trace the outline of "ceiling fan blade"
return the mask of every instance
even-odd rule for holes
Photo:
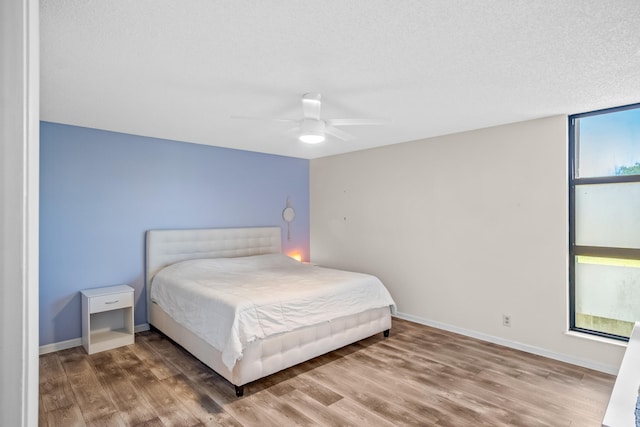
[[[299,122],[299,120],[293,119],[277,118],[261,117],[239,116],[231,116],[232,119],[250,120],[267,121],[289,122]]]
[[[327,120],[327,124],[331,126],[345,126],[366,125],[382,125],[389,124],[391,120],[379,119],[369,119],[354,118],[350,119],[335,119]]]
[[[318,120],[320,119],[321,99],[321,94],[317,93],[305,93],[302,98],[302,102],[304,117],[313,119]]]
[[[333,136],[344,141],[349,141],[354,139],[356,138],[352,135],[346,132],[331,126],[327,125],[325,128],[325,133]]]

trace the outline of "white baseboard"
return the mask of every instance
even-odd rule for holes
[[[435,328],[444,330],[510,348],[523,351],[567,363],[591,369],[613,375],[617,375],[619,367],[605,364],[598,363],[551,351],[546,349],[517,342],[471,330],[469,330],[448,324],[422,318],[404,313],[397,312],[396,317]]]
[[[74,339],[68,340],[50,344],[44,345],[39,347],[39,354],[41,355],[75,347],[82,345],[82,338],[76,338]],[[150,329],[149,323],[142,323],[144,324],[135,325],[134,330],[135,333],[146,331]]]
[[[82,344],[81,338],[78,338],[59,342],[45,345],[39,347],[39,354],[41,355],[54,352],[71,348],[83,345]]]
[[[134,330],[135,333],[137,333],[150,330],[150,325],[147,323],[142,323],[144,324],[135,325]]]
[[[395,316],[399,318],[466,336],[534,354],[545,357],[613,375],[617,375],[619,367],[611,365],[597,363],[554,352],[541,348],[474,331],[443,323],[418,317],[404,313],[398,312]],[[82,345],[81,338],[77,338],[71,340],[40,346],[40,355],[75,347]],[[150,328],[149,323],[144,323],[135,326],[134,330],[136,333],[149,330]]]

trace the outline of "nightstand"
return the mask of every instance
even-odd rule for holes
[[[82,297],[82,344],[89,355],[94,353],[134,343],[134,288],[124,285],[90,289],[81,291]]]

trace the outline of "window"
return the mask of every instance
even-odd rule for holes
[[[635,321],[640,321],[640,104],[569,116],[570,200],[570,326],[573,330],[621,339],[628,339]]]

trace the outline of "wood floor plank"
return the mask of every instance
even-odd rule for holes
[[[510,368],[506,370],[500,368],[504,365],[501,359],[493,362],[493,367],[496,372],[501,372],[502,375],[509,376],[514,379],[522,376],[524,371],[516,369],[519,374],[514,375]],[[520,382],[517,386],[525,390],[528,388],[531,389],[531,381],[527,378],[520,378]],[[492,396],[492,399],[497,402],[500,402],[506,390],[497,388],[497,393]],[[503,399],[502,404],[506,407],[510,407],[517,406],[517,402],[506,400],[508,399]],[[490,393],[490,389],[484,390],[481,389],[477,391],[479,397],[482,399],[482,391]],[[452,383],[457,377],[451,377],[451,384],[448,386],[456,386]],[[465,386],[461,391],[468,390],[466,391],[471,391],[470,387]],[[540,370],[539,367],[534,366],[536,372]],[[460,369],[464,369],[464,366],[459,366]],[[429,381],[429,377],[423,380]],[[521,413],[522,409],[520,409],[517,413]],[[553,361],[554,364],[561,363]],[[482,365],[486,368],[488,365]],[[443,353],[447,355],[447,352]],[[445,362],[445,359],[441,360]],[[542,384],[540,388],[543,388]],[[599,406],[602,406],[601,402]]]
[[[126,372],[117,361],[116,358],[123,352],[117,352],[103,352],[91,356],[90,362],[96,372],[97,377],[117,409],[120,413],[125,425],[137,425],[156,418],[157,414],[150,403],[139,393]],[[132,366],[129,362],[124,364],[128,366]]]
[[[86,424],[79,406],[74,404],[69,406],[49,411],[46,414],[47,425],[50,427],[64,426],[65,427],[85,427]]]
[[[306,393],[296,389],[295,389],[286,395],[286,401],[294,408],[306,415],[318,424],[324,426],[333,426],[337,427],[342,426],[349,425],[350,421],[339,412],[335,410],[330,406],[326,406],[310,396]]]
[[[126,425],[138,425],[154,419],[158,416],[154,409],[154,405],[150,404],[129,379],[124,378],[109,382],[104,386],[115,406],[120,413]]]
[[[226,405],[238,401],[238,399],[235,395],[234,387],[225,379],[211,370],[208,374],[199,376],[194,380],[203,385],[203,388],[207,395],[220,405],[226,408]],[[245,397],[253,394],[257,391],[251,386],[245,386]]]
[[[225,410],[229,413],[244,426],[281,427],[280,419],[268,406],[266,411],[260,403],[260,393],[267,393],[263,391],[251,395],[251,399],[247,396],[228,403],[224,406]]]
[[[48,423],[46,419],[46,412],[42,401],[42,397],[40,395],[39,400],[38,421],[38,425],[42,427],[47,427]]]
[[[199,420],[178,401],[173,396],[170,390],[165,387],[149,370],[144,370],[147,371],[143,373],[137,372],[129,372],[134,379],[134,383],[139,391],[147,401],[153,402],[154,408],[158,416],[165,426],[187,427],[201,424]]]
[[[434,423],[438,420],[427,411],[416,416],[413,412],[415,408],[408,409],[402,406],[402,399],[398,397],[395,391],[391,394],[385,386],[380,384],[373,384],[360,376],[357,372],[341,367],[336,362],[323,369],[317,369],[307,372],[306,376],[312,378],[337,393],[348,397],[382,418],[393,423],[400,423],[404,425],[422,425],[426,422]]]
[[[149,420],[139,424],[135,424],[135,427],[163,427],[165,426],[162,421],[158,418],[156,416],[156,418]]]
[[[44,410],[48,411],[69,406],[76,403],[75,396],[66,376],[62,376],[60,377],[51,377],[45,381],[40,383],[40,397]]]
[[[594,393],[593,388],[584,387],[582,380],[569,383],[562,382],[557,383],[553,375],[544,380],[525,373],[520,379],[531,386],[541,386],[553,385],[546,394],[547,398],[556,402],[560,402],[561,405],[570,405],[574,410],[583,414],[588,413],[596,417],[600,417],[604,415],[604,408],[598,405],[601,393]],[[612,391],[608,389],[608,394]]]
[[[342,399],[331,405],[331,410],[339,416],[340,416],[348,421],[343,425],[355,426],[368,426],[391,427],[398,426],[395,422],[388,421],[352,399]]]
[[[180,371],[170,363],[169,363],[161,356],[153,350],[148,342],[148,337],[154,333],[150,332],[144,332],[140,338],[138,338],[137,345],[132,346],[132,350],[140,360],[142,360],[153,373],[160,380],[179,374]]]
[[[343,398],[343,395],[337,393],[315,381],[309,381],[302,377],[304,374],[300,377],[294,378],[288,383],[296,390],[308,396],[323,405],[328,406]]]
[[[452,426],[599,427],[614,381],[613,376],[395,318],[390,337],[384,338],[380,334],[246,385],[244,397],[237,398],[231,384],[157,331],[149,331],[137,335],[135,344],[88,356],[82,347],[40,356],[39,420],[42,426],[76,425],[175,426],[276,426],[303,425],[314,426],[363,425],[382,426],[413,425],[443,427]]]
[[[133,352],[132,348],[133,346],[124,346],[111,350],[111,354],[113,358],[117,363],[118,366],[123,370],[133,370],[144,367],[145,369],[149,369],[149,366],[145,365],[143,361]]]
[[[173,394],[176,399],[180,400],[185,407],[199,420],[205,425],[210,426],[243,426],[219,405],[216,401],[212,399],[200,385],[187,377],[183,373],[165,378],[161,381]]]
[[[350,371],[357,371],[364,379],[363,386],[369,388],[376,386],[377,381],[367,380],[377,376],[384,379],[385,385],[394,390],[394,397],[403,408],[411,408],[415,418],[419,420],[426,414],[437,419],[438,423],[444,424],[447,419],[451,418],[449,414],[455,413],[455,422],[461,422],[472,423],[477,426],[486,425],[492,425],[506,416],[494,405],[477,405],[477,402],[469,402],[464,396],[454,392],[444,392],[441,387],[430,387],[414,379],[415,375],[411,372],[407,374],[400,369],[388,369],[375,365],[363,365],[360,357],[353,356],[344,359],[344,368]],[[465,375],[460,375],[456,380],[463,380]]]
[[[244,424],[242,425],[259,427],[265,425],[287,426],[291,425],[302,426],[313,426],[318,425],[313,420],[294,408],[285,401],[277,398],[272,394],[267,391],[259,391],[251,396],[250,402],[236,403],[232,403],[226,406],[227,410],[236,411],[239,407],[243,408],[242,414],[236,415],[236,418]],[[249,419],[245,418],[248,413],[246,403],[251,404],[251,411],[260,414],[256,417],[253,413]]]
[[[99,381],[104,385],[113,382],[117,382],[126,379],[127,375],[120,364],[117,362],[116,357],[121,353],[113,351],[115,352],[103,352],[92,355],[88,357],[89,362],[93,369]]]
[[[136,355],[132,350],[130,345],[92,356],[92,363],[99,372],[98,376],[111,397],[118,410],[126,414],[123,418],[127,424],[132,425],[144,424],[157,418],[161,420],[164,425],[196,425],[197,421],[186,411],[181,407],[163,399],[168,394],[155,384],[157,380],[150,370]],[[161,391],[160,396],[155,396],[152,390]],[[171,411],[175,411],[174,415],[167,416]]]
[[[39,363],[40,374],[39,379],[40,383],[45,382],[52,378],[56,378],[64,376],[65,374],[64,368],[63,368],[57,353],[50,353],[40,356]]]
[[[84,372],[77,373],[68,376],[69,382],[74,393],[76,401],[82,412],[84,419],[89,422],[109,415],[118,411],[113,404],[92,370]]]
[[[444,425],[446,420],[451,418],[450,414],[455,413],[455,422],[471,423],[477,426],[494,425],[497,419],[497,414],[491,411],[492,408],[485,406],[471,405],[454,393],[444,393],[439,389],[424,387],[419,381],[414,381],[412,376],[399,377],[396,371],[387,372],[384,377],[380,376],[388,387],[394,390],[393,400],[400,406],[410,411],[413,418],[420,421],[427,419],[435,418],[439,424]],[[367,367],[359,369],[361,375],[367,379],[363,386],[369,388],[373,387],[378,381],[372,381],[368,379],[380,374],[380,368]],[[360,361],[354,360],[347,360],[343,367],[351,371],[355,370],[360,366]],[[487,420],[490,416],[491,421]]]
[[[380,357],[389,357],[390,369],[380,364],[375,365],[378,371],[385,374],[385,381],[393,390],[406,390],[416,394],[427,393],[428,396],[445,400],[435,406],[445,409],[449,404],[448,400],[454,400],[462,409],[447,409],[458,414],[468,410],[473,412],[469,416],[474,416],[473,411],[479,411],[478,424],[484,423],[490,425],[500,422],[510,426],[514,421],[514,415],[503,407],[514,407],[508,400],[498,400],[502,396],[496,396],[491,400],[485,399],[485,390],[478,390],[478,394],[466,384],[473,385],[476,371],[468,369],[463,365],[454,368],[449,365],[436,364],[427,359],[422,361],[413,356],[407,360],[404,354],[397,352],[401,356],[392,363],[393,353],[384,351]],[[522,422],[523,416],[518,409],[516,418]],[[376,372],[362,372],[363,376],[373,376]],[[378,355],[376,351],[370,349],[369,353],[373,356]],[[444,422],[441,418],[440,423]]]
[[[88,360],[87,355],[83,347],[74,347],[74,348],[63,350],[57,353],[62,366],[67,376],[91,371],[91,367]]]
[[[120,414],[116,412],[117,413],[112,413],[100,418],[95,419],[87,423],[87,427],[125,427],[130,424],[128,424],[121,418]]]
[[[196,379],[199,377],[206,377],[211,370],[198,360],[190,355],[188,352],[165,337],[160,336],[161,338],[152,339],[147,341],[150,347],[168,363],[172,368],[184,374],[188,377]]]

